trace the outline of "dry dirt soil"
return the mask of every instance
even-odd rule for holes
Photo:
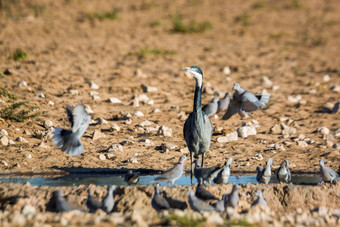
[[[204,92],[201,99],[204,104],[209,102],[216,93],[221,98],[236,82],[254,93],[262,93],[264,88],[271,96],[269,103],[261,110],[254,112],[250,119],[242,120],[237,114],[225,122],[221,119],[222,113],[211,119],[217,130],[213,136],[210,150],[206,156],[205,166],[221,165],[229,157],[233,157],[232,171],[255,171],[257,165],[263,165],[269,157],[274,157],[274,165],[279,165],[283,159],[289,159],[292,172],[313,172],[319,170],[318,162],[322,157],[328,165],[339,172],[340,158],[339,152],[340,136],[334,132],[340,128],[340,110],[332,114],[325,111],[340,101],[340,4],[336,1],[307,0],[249,1],[200,0],[148,1],[97,1],[65,0],[61,1],[39,0],[28,1],[20,0],[2,0],[0,7],[0,75],[1,95],[0,109],[2,116],[0,127],[8,132],[7,138],[15,143],[0,146],[0,170],[1,174],[18,173],[39,173],[56,172],[65,167],[81,167],[89,169],[108,168],[138,168],[165,170],[178,161],[179,156],[188,154],[182,132],[185,119],[192,110],[195,84],[194,79],[186,76],[181,69],[185,66],[197,65],[202,68],[204,75]],[[70,157],[55,147],[51,138],[51,129],[45,126],[45,120],[51,120],[54,126],[69,128],[65,110],[65,104],[76,105],[79,101],[93,109],[93,121],[82,138],[86,153],[79,157]],[[258,121],[257,135],[227,143],[216,142],[218,137],[237,130],[242,124],[252,120]],[[39,115],[20,122],[6,117],[3,110],[19,102],[25,102],[26,107],[19,107],[34,112],[28,113]],[[297,129],[295,134],[285,137],[279,132],[272,133],[271,128],[278,123],[283,123]],[[105,152],[112,144],[118,144],[126,140],[122,151],[116,151],[109,156]],[[164,141],[175,144],[179,148],[163,153],[158,149]],[[156,134],[158,126],[165,126],[172,129],[171,137]],[[340,205],[339,188],[337,184],[337,194],[327,199]],[[328,136],[315,131],[323,125],[330,130]],[[135,101],[143,94],[153,100],[146,103]],[[142,128],[138,125],[145,120],[151,121],[151,126]],[[112,97],[118,98],[122,103],[112,103],[108,100]],[[314,207],[300,207],[310,209],[324,204],[310,202]],[[14,184],[0,184],[6,188],[16,188]],[[120,131],[110,129],[113,123],[120,127]],[[145,115],[141,117],[132,114],[139,110]],[[125,113],[130,113],[133,117],[123,118]],[[230,69],[230,75],[224,71],[227,65]],[[91,82],[97,84],[99,88],[90,87]],[[104,152],[106,160],[98,159]],[[268,77],[271,82],[264,82],[263,77]],[[187,161],[184,169],[189,170],[190,166]],[[104,123],[98,123],[99,118],[105,119]],[[41,92],[45,98],[36,97]],[[253,157],[262,154],[263,159]],[[133,157],[137,163],[131,161]]]

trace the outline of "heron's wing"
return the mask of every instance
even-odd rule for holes
[[[187,140],[187,136],[189,133],[190,130],[191,132],[190,126],[191,124],[190,123],[192,115],[192,113],[191,113],[185,122],[183,130],[183,134],[185,139]]]
[[[68,105],[66,105],[66,110],[69,122],[71,123],[71,127],[73,127],[74,122],[73,118],[73,114],[72,113],[74,108],[72,106]]]
[[[224,114],[222,118],[223,120],[227,120],[241,109],[241,104],[240,100],[234,97],[233,97],[230,101],[229,105],[225,114]]]
[[[75,133],[78,131],[79,135],[82,135],[86,130],[89,125],[90,119],[91,121],[91,116],[87,114],[87,113],[83,104],[81,103],[75,106],[72,113],[73,119],[73,123],[72,132]]]

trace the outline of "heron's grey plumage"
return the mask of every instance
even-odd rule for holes
[[[139,175],[137,173],[133,173],[132,170],[129,170],[127,174],[124,177],[124,181],[130,185],[133,184],[137,184],[137,183],[139,180]]]
[[[169,210],[170,208],[170,206],[167,201],[160,193],[159,189],[157,185],[154,186],[155,193],[154,191],[154,195],[152,199],[152,207],[158,212],[160,212],[162,210]]]
[[[89,212],[93,213],[97,211],[96,210],[100,209],[102,207],[102,203],[103,202],[99,201],[92,196],[92,190],[90,189],[88,189],[88,196],[87,200],[86,205],[89,210]]]
[[[269,158],[266,165],[262,171],[261,176],[259,179],[259,182],[262,183],[268,184],[271,178],[272,173],[271,169],[273,161],[273,158]]]
[[[186,156],[181,156],[178,163],[175,166],[168,170],[162,173],[162,174],[155,178],[155,180],[171,182],[173,185],[175,181],[181,177],[184,172],[183,167],[185,159],[186,160],[187,160]]]
[[[215,208],[209,204],[202,200],[196,197],[193,191],[190,188],[187,193],[189,196],[189,204],[192,210],[199,212],[204,211],[215,211]]]
[[[222,168],[218,166],[213,167],[205,168],[202,167],[199,159],[197,159],[193,162],[195,162],[194,175],[198,181],[201,177],[203,180],[204,181],[208,181],[209,184],[210,182],[210,181],[217,177],[218,173],[222,170]]]
[[[64,212],[68,211],[73,210],[73,208],[65,199],[61,190],[55,190],[52,196],[54,197],[55,201],[55,208],[57,212]]]
[[[239,188],[239,187],[236,183],[234,186],[233,184],[232,192],[226,196],[226,202],[225,200],[226,207],[231,207],[236,208],[239,202],[239,195],[237,191]]]
[[[227,92],[223,98],[221,99],[219,99],[218,104],[218,108],[216,113],[218,113],[222,111],[224,111],[228,108],[230,101],[231,97],[232,97],[230,92]]]
[[[202,109],[207,116],[210,117],[216,114],[218,107],[218,103],[219,99],[218,97],[214,97],[211,101],[211,102],[202,107]]]
[[[201,178],[199,178],[199,180],[198,184],[196,188],[195,196],[200,199],[203,200],[219,200],[218,198],[205,188],[205,187],[203,183],[203,179]]]
[[[183,132],[186,143],[188,148],[190,152],[191,170],[191,182],[193,178],[192,169],[192,162],[193,157],[198,158],[200,154],[202,157],[202,166],[204,166],[204,154],[209,150],[213,128],[210,120],[208,116],[202,111],[201,106],[201,99],[203,79],[203,74],[200,68],[196,66],[191,66],[190,68],[186,67],[183,69],[190,73],[195,78],[196,82],[195,94],[194,99],[193,112],[189,116],[184,125]]]
[[[270,96],[270,94],[259,94],[255,95],[252,93],[242,88],[239,84],[235,83],[233,87],[235,91],[228,107],[226,112],[222,118],[223,120],[227,120],[228,119],[236,113],[240,113],[238,114],[246,119],[250,114],[250,113],[263,107],[268,103]]]
[[[112,185],[108,185],[107,188],[107,195],[103,198],[102,203],[102,207],[101,207],[106,213],[110,213],[113,210],[115,202],[113,193],[116,188],[116,186]]]
[[[68,130],[58,127],[54,127],[55,131],[53,132],[53,136],[54,142],[56,146],[66,153],[72,156],[76,156],[80,155],[84,153],[84,148],[80,139],[88,127],[91,119],[90,115],[86,113],[84,105],[81,102],[74,107],[67,105],[66,109],[69,121],[70,121],[72,126],[72,130]]]
[[[213,180],[214,183],[219,184],[226,184],[228,181],[230,174],[230,167],[232,163],[232,158],[229,158],[227,162],[226,161],[224,165],[221,170],[222,171],[219,171],[217,175]]]
[[[333,181],[337,176],[338,175],[332,168],[325,166],[324,161],[322,159],[319,161],[320,169],[320,173],[322,180],[322,181],[326,182],[330,182],[331,186],[333,182]]]
[[[281,182],[283,182],[288,183],[291,179],[291,172],[288,167],[289,163],[289,161],[288,160],[284,160],[280,165],[279,169],[277,171],[277,179]]]
[[[263,196],[263,194],[261,190],[257,190],[255,194],[256,197],[257,195],[257,199],[252,203],[251,207],[258,205],[264,207],[268,206],[267,205],[267,203]]]

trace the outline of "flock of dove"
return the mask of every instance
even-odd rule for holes
[[[213,128],[212,124],[209,118],[215,114],[222,111],[226,111],[221,119],[226,120],[237,113],[243,118],[249,117],[251,113],[265,106],[269,102],[270,94],[254,94],[235,83],[233,87],[234,94],[226,93],[225,97],[221,99],[215,98],[208,104],[202,107],[201,99],[203,80],[203,74],[201,68],[196,66],[182,68],[188,73],[192,75],[196,81],[196,85],[194,97],[193,110],[187,119],[184,125],[183,132],[185,141],[190,152],[191,178],[191,184],[194,176],[198,182],[195,194],[191,189],[187,192],[191,209],[195,211],[213,211],[224,212],[227,207],[237,207],[239,200],[239,196],[237,192],[239,186],[235,184],[230,194],[224,194],[221,200],[205,188],[204,183],[226,184],[229,178],[232,158],[229,158],[222,167],[218,166],[214,167],[204,168],[204,155],[209,150]],[[73,107],[67,105],[66,110],[68,118],[72,126],[71,130],[55,127],[53,137],[55,145],[66,153],[72,156],[77,156],[84,153],[84,148],[80,139],[89,125],[91,117],[85,110],[84,104],[80,103]],[[94,212],[98,209],[102,209],[106,212],[111,212],[114,206],[114,192],[115,186],[109,185],[107,191],[107,196],[101,201],[93,198],[91,188],[88,192],[87,207],[90,212]],[[188,158],[185,156],[181,156],[177,164],[154,179],[157,181],[165,181],[173,184],[184,174],[184,163]],[[51,201],[56,211],[61,212],[71,210],[73,206],[66,201],[61,190],[57,190],[52,193]],[[260,183],[268,184],[272,176],[273,158],[269,158],[264,167],[258,166],[256,180]],[[158,211],[171,209],[166,199],[161,194],[158,185],[154,185],[154,193],[151,204],[154,209]],[[338,173],[329,167],[325,166],[324,161],[320,159],[320,174],[323,182],[330,182],[330,188]],[[277,179],[281,182],[289,183],[291,180],[291,173],[288,167],[289,161],[283,160],[276,172]],[[124,179],[129,185],[138,183],[139,178],[138,174],[129,170]],[[264,198],[261,190],[256,190],[257,199],[251,205],[267,206],[267,202]],[[207,203],[212,200],[217,202],[213,203]],[[193,163],[195,166],[193,170]]]

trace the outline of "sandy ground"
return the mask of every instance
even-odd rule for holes
[[[228,157],[233,157],[232,171],[255,171],[257,165],[263,165],[269,157],[274,157],[274,165],[279,165],[282,160],[289,159],[292,171],[318,171],[320,158],[324,159],[327,165],[338,171],[340,162],[339,149],[340,137],[332,134],[340,127],[340,112],[332,114],[323,112],[324,107],[331,108],[339,99],[340,76],[339,71],[340,56],[339,41],[340,5],[335,1],[223,1],[113,1],[82,1],[78,0],[60,1],[36,0],[30,2],[21,0],[13,1],[3,0],[0,12],[0,85],[16,96],[18,100],[12,101],[7,97],[1,96],[0,110],[16,102],[25,101],[30,106],[39,107],[39,116],[22,122],[5,119],[0,122],[0,128],[8,132],[7,138],[16,143],[0,147],[0,172],[6,173],[27,172],[54,172],[63,167],[104,168],[143,168],[164,170],[173,165],[180,156],[187,153],[182,133],[184,121],[192,109],[195,82],[181,71],[182,66],[199,65],[203,70],[205,91],[202,96],[203,103],[209,102],[215,92],[224,93],[231,90],[233,83],[237,82],[254,93],[261,93],[264,89],[272,95],[266,107],[254,113],[251,118],[245,121],[236,115],[227,121],[221,120],[222,113],[211,121],[219,130],[213,136],[210,150],[206,156],[206,166],[221,165]],[[54,126],[69,128],[65,110],[65,104],[75,105],[80,102],[89,106],[93,111],[91,124],[82,139],[85,149],[85,155],[78,157],[69,157],[56,148],[52,142],[50,129],[44,126],[45,120],[51,120]],[[216,142],[218,137],[237,130],[243,122],[249,122],[253,119],[258,121],[257,135],[227,143]],[[208,21],[213,27],[201,33],[177,33],[173,31],[172,19],[177,13],[181,15],[185,24],[195,21],[201,23]],[[284,123],[297,129],[296,133],[286,138],[269,130],[277,123]],[[104,160],[99,160],[99,155],[113,144],[117,144],[128,140],[121,151],[115,151]],[[113,19],[88,19],[94,13],[104,13],[117,9],[117,17]],[[164,141],[178,145],[177,149],[162,154],[158,148]],[[17,48],[27,52],[27,60],[16,61],[10,58]],[[139,102],[139,106],[133,105],[134,99],[144,94],[153,100],[153,104]],[[157,129],[161,125],[172,129],[172,137],[157,135]],[[145,117],[133,116],[127,120],[122,117],[122,111],[132,114],[136,111],[141,111]],[[314,132],[323,125],[330,130],[329,136]],[[142,56],[135,54],[144,50],[162,50],[162,54],[146,53]],[[112,96],[120,99],[123,103],[113,104],[108,101]],[[151,121],[151,126],[142,128],[138,125],[145,120]],[[143,86],[156,87],[156,91],[143,92]],[[232,72],[227,76],[222,69],[228,65]],[[299,95],[301,99],[296,102],[290,101],[289,96],[295,97]],[[114,123],[120,127],[120,131],[109,130]],[[107,124],[97,124],[99,117],[107,120]],[[98,85],[99,89],[90,89],[91,81]],[[284,150],[273,148],[272,144],[283,145]],[[264,75],[268,77],[273,84],[263,82]],[[21,81],[27,81],[27,86],[17,86]],[[263,161],[252,157],[261,153]],[[39,93],[43,93],[45,98],[34,97]],[[92,139],[95,130],[100,138]],[[339,204],[339,192],[335,201]],[[186,163],[186,171],[191,167]],[[130,162],[132,157],[137,163]]]

